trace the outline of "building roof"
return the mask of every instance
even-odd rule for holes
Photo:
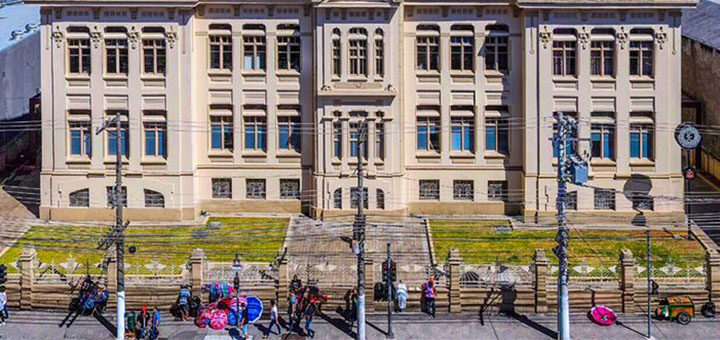
[[[720,50],[720,0],[715,1],[703,0],[698,4],[697,8],[685,10],[682,19],[682,35],[685,37],[701,43],[710,47]]]
[[[6,1],[0,0],[0,23],[0,51],[4,50],[9,47],[22,40],[26,37],[35,34],[39,34],[38,28],[40,23],[40,10],[39,6],[26,5],[20,1]]]

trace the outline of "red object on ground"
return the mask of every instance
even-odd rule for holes
[[[617,321],[617,316],[615,312],[611,309],[607,307],[602,305],[594,306],[589,313],[589,318],[595,323],[602,326],[609,326]]]

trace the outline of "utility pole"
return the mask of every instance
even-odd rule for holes
[[[557,118],[557,135],[553,140],[554,147],[558,149],[558,164],[557,171],[558,189],[556,202],[558,230],[556,240],[558,245],[552,250],[559,260],[559,272],[557,284],[558,326],[558,340],[570,340],[569,301],[568,276],[568,232],[566,215],[567,199],[567,182],[571,181],[575,184],[582,184],[587,181],[587,162],[576,155],[576,144],[580,139],[575,136],[577,129],[576,121],[572,117],[568,117],[559,111]],[[568,155],[568,145],[569,145],[572,153]]]
[[[392,277],[393,273],[393,263],[391,257],[391,245],[388,241],[387,246],[387,261],[386,282],[387,286],[388,314],[388,331],[386,337],[388,339],[394,339],[394,334],[392,330],[392,305],[394,293],[392,286],[392,282],[394,281]]]
[[[366,218],[364,211],[365,194],[363,184],[363,146],[366,142],[366,131],[365,126],[362,122],[358,131],[357,156],[357,212],[353,226],[354,232],[354,238],[357,243],[357,271],[358,275],[357,279],[358,293],[357,322],[357,340],[366,340],[365,309],[365,248],[365,240]]]
[[[117,319],[116,336],[117,340],[123,340],[125,327],[124,323],[125,305],[124,263],[124,230],[129,223],[123,223],[123,206],[124,204],[122,194],[122,161],[121,114],[118,110],[114,119],[104,123],[102,127],[97,130],[96,134],[100,134],[111,124],[115,123],[116,161],[116,181],[113,196],[114,201],[113,205],[116,210],[116,221],[115,226],[112,230],[101,243],[98,248],[106,248],[115,243],[117,256],[117,290],[116,294],[117,298]]]
[[[651,233],[649,225],[646,230],[647,256],[647,283],[648,287],[647,298],[647,339],[654,339],[652,336],[651,325],[652,321],[651,316],[651,306],[653,289],[652,288],[652,269],[651,246]]]

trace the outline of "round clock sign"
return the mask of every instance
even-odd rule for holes
[[[679,125],[676,130],[676,140],[680,146],[684,149],[695,149],[700,145],[702,138],[701,134],[698,130],[692,123],[687,122]]]

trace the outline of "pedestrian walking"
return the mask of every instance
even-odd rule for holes
[[[189,304],[191,296],[191,292],[186,285],[182,285],[179,294],[178,300],[178,304],[181,314],[182,319],[185,321],[189,321]]]
[[[357,289],[358,288],[354,287],[351,292],[350,297],[351,304],[349,313],[348,317],[349,325],[349,329],[351,330],[354,324],[357,319],[358,301],[358,296]]]
[[[5,321],[8,317],[7,310],[7,304],[6,287],[4,286],[0,286],[0,326],[4,326],[5,325]]]
[[[407,302],[408,294],[407,286],[405,284],[401,279],[398,284],[396,294],[398,302],[399,311],[401,312],[405,310],[407,306]]]
[[[242,309],[241,316],[241,320],[239,324],[242,325],[243,338],[246,340],[248,339],[248,330],[249,316],[248,307],[247,309],[245,302],[241,303],[241,311]]]
[[[317,307],[315,302],[310,302],[312,303],[309,303],[304,312],[305,318],[306,319],[305,326],[305,330],[306,334],[312,338],[314,337],[315,333],[315,331],[311,328],[313,319],[317,311]]]
[[[262,338],[267,339],[272,330],[273,326],[276,326],[278,331],[278,335],[282,335],[282,331],[279,324],[279,317],[278,310],[276,305],[275,300],[271,300],[271,305],[270,316],[271,320],[266,332]]]
[[[136,312],[131,311],[125,313],[126,323],[126,336],[130,337],[131,336],[135,336],[136,334],[136,325],[137,317],[135,313]]]
[[[150,324],[150,319],[151,317],[147,311],[147,306],[142,306],[141,311],[137,316],[137,320],[136,324],[137,332],[136,338],[140,339],[144,339],[148,333]]]
[[[436,313],[436,305],[435,301],[436,293],[435,281],[434,277],[430,277],[428,281],[424,285],[424,294],[426,311],[434,317]]]
[[[161,320],[161,315],[156,305],[153,307],[152,326],[150,332],[150,339],[153,340],[157,339],[159,335],[160,331],[159,331]]]
[[[292,332],[294,328],[294,324],[297,308],[297,297],[294,291],[290,291],[288,300],[289,300],[288,312],[289,320],[289,324],[288,328],[289,332]]]

